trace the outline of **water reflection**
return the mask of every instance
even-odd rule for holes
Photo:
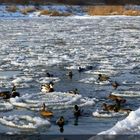
[[[76,127],[78,124],[78,117],[75,117],[74,124]]]

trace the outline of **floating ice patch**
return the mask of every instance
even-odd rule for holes
[[[85,83],[89,84],[87,83],[93,83],[97,81],[97,79],[93,77],[94,78],[87,78],[79,80],[79,82]]]
[[[104,85],[109,85],[111,83],[108,81],[95,81],[95,84]]]
[[[46,106],[53,109],[61,109],[70,108],[77,104],[82,107],[83,106],[91,106],[95,104],[95,100],[96,101],[98,100],[94,98],[86,98],[88,97],[82,98],[82,96],[80,95],[76,95],[67,93],[57,92],[52,92],[50,93],[42,94],[44,93],[33,94],[27,94],[21,97],[11,98],[9,102],[15,106],[17,106],[27,108],[33,110],[40,110],[41,107],[44,102]]]
[[[71,101],[77,100],[76,101],[81,98],[81,95],[73,95],[68,93],[56,92],[52,92],[50,93],[43,93],[35,94],[27,95],[22,97],[22,100],[27,103],[35,103],[33,104],[37,103],[44,102],[47,104],[60,104],[58,103],[62,104],[62,103],[64,104],[65,102],[68,103]]]
[[[96,98],[92,98],[84,97],[86,98],[81,98],[79,102],[76,102],[76,103],[79,107],[90,106],[95,105],[95,102],[98,101]],[[58,106],[53,106],[53,109],[61,109],[74,108],[72,107],[76,104],[66,104],[62,105],[62,104]]]
[[[22,97],[11,98],[10,101],[13,105],[21,107],[31,108],[31,107],[35,108],[38,107],[38,108],[40,107],[42,103],[44,103],[48,106],[53,106],[64,105],[71,104],[75,102],[81,98],[81,95],[72,95],[68,93],[54,92],[50,93],[42,94],[44,93],[36,94],[26,95]]]
[[[4,80],[0,81],[0,86],[3,87],[7,88],[11,88],[12,84],[11,86],[11,81],[9,80]]]
[[[22,97],[16,97],[14,98],[10,98],[10,103],[15,106],[26,108],[32,108],[30,107],[36,108],[40,105],[36,104],[28,104],[22,101]]]
[[[101,118],[99,117],[104,118],[117,117],[127,115],[127,113],[125,112],[109,112],[101,110],[102,111],[97,110],[91,114],[95,117],[97,117]]]
[[[112,95],[120,96],[125,97],[140,97],[140,91],[120,91],[118,92],[113,92]]]
[[[21,83],[26,82],[27,83],[32,82],[33,78],[29,78],[24,76],[20,77],[19,77],[12,81],[14,83],[20,84]]]
[[[87,78],[79,80],[79,82],[89,84],[93,84],[91,83],[102,85],[107,85],[111,83],[108,81],[98,81],[96,77],[90,77],[92,78]]]
[[[7,102],[1,102],[0,105],[0,111],[8,111],[13,109],[13,105]]]
[[[78,66],[72,65],[74,66],[70,66],[64,67],[69,70],[74,69],[78,69]]]
[[[23,115],[14,115],[12,116],[4,116],[0,118],[0,123],[4,125],[11,126],[9,127],[14,127],[22,129],[36,129],[42,126],[46,126],[50,127],[50,123],[49,121],[45,119],[45,120],[39,117],[33,117],[26,115],[21,116]]]
[[[18,77],[11,82],[18,86],[23,87],[31,87],[29,86],[33,83],[31,83],[33,80],[34,79],[29,77],[24,76]]]
[[[61,80],[57,77],[43,77],[39,79],[36,81],[42,84],[45,83],[49,83],[51,81],[55,82],[59,82]]]
[[[115,76],[120,74],[119,73],[119,72],[114,69],[116,68],[112,69],[114,68],[110,69],[112,68],[108,69],[102,70],[93,70],[95,71],[91,70],[84,73],[96,75],[97,78],[98,76],[98,74],[102,74],[109,75],[109,77]]]
[[[80,107],[85,106],[91,106],[95,104],[95,102],[100,101],[98,99],[94,98],[82,97],[84,98],[82,98],[79,100],[83,103],[79,104]]]
[[[118,72],[114,70],[110,69],[100,69],[102,70],[89,71],[89,73],[98,75],[99,74],[104,74],[109,76],[117,74]]]
[[[138,81],[133,80],[135,81],[126,81],[128,80],[121,82],[125,85],[131,85],[136,84],[140,84],[140,82]]]

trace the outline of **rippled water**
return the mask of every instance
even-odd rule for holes
[[[47,81],[46,76],[47,71],[53,74],[56,78],[55,87],[55,91],[61,92],[65,92],[72,89],[77,88],[83,97],[96,98],[100,100],[96,104],[89,107],[82,107],[84,114],[79,120],[79,124],[75,127],[74,122],[74,118],[71,112],[72,108],[68,109],[54,110],[54,116],[50,121],[52,126],[44,132],[44,130],[38,130],[43,133],[52,134],[60,134],[58,127],[54,124],[56,120],[62,113],[68,122],[64,128],[64,134],[95,134],[111,127],[119,120],[123,119],[125,117],[107,118],[97,118],[92,116],[92,114],[97,108],[101,109],[101,104],[106,101],[111,102],[105,98],[112,92],[123,93],[123,92],[140,94],[140,25],[140,17],[125,17],[96,17],[82,18],[74,17],[62,18],[58,17],[17,19],[0,19],[0,86],[0,90],[11,90],[12,83],[16,83],[18,86],[18,90],[22,95],[29,94],[36,94],[40,92],[40,85]],[[118,81],[121,86],[116,91],[111,87],[109,83],[97,83],[96,79],[97,79],[99,73],[101,73],[109,75],[112,81]],[[34,116],[39,116],[38,111],[33,111],[23,108],[19,108],[15,107],[12,111],[2,112],[0,116],[3,116],[19,114],[24,114]],[[128,98],[126,106],[131,108],[134,110],[139,107],[139,97],[135,98]],[[23,132],[26,130],[21,130],[5,126],[0,124],[1,133],[10,132]],[[93,70],[85,72],[79,73],[77,69],[79,66],[83,67],[88,65],[93,66]],[[71,68],[74,75],[72,79],[70,79],[65,75]]]

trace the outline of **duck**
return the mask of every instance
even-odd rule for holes
[[[1,91],[0,93],[0,97],[2,97],[4,99],[10,99],[11,95],[10,91]]]
[[[16,86],[17,85],[13,84],[12,92],[16,92]]]
[[[53,74],[50,74],[48,71],[46,74],[47,77],[53,77]]]
[[[76,88],[73,90],[69,91],[69,94],[75,94],[73,95],[79,94],[78,89]]]
[[[47,111],[45,103],[43,103],[42,108],[40,112],[40,114],[44,117],[49,117],[53,116],[53,113],[49,111]]]
[[[49,83],[48,83],[41,85],[41,91],[46,93],[51,92],[55,91],[54,90],[53,86],[54,84],[55,83],[51,82]]]
[[[110,95],[107,97],[113,101],[117,101],[115,102],[117,103],[121,102],[119,103],[125,103],[126,101],[127,100],[122,97],[110,94]]]
[[[77,117],[81,116],[81,111],[78,106],[79,105],[75,105],[74,108],[74,112],[73,110],[74,113],[74,115],[77,119]]]
[[[104,74],[98,74],[98,80],[101,81],[106,81],[110,79],[111,78]]]
[[[79,67],[78,68],[78,72],[81,73],[79,72],[84,72],[90,70],[94,69],[93,68],[93,66],[89,66],[91,65],[84,67],[85,68]]]
[[[56,122],[56,123],[60,128],[64,128],[63,127],[65,123],[64,117],[62,115]]]
[[[112,112],[110,111],[117,112],[126,112],[128,115],[132,110],[133,109],[126,108],[122,108],[117,104],[112,105],[108,105],[105,103],[103,103],[103,110],[105,111]]]
[[[114,110],[116,106],[116,104],[112,105],[108,105],[105,103],[104,102],[102,106],[104,111],[109,111],[107,112],[113,111],[114,111]]]
[[[72,79],[73,75],[72,71],[69,71],[66,75],[71,79]]]
[[[18,96],[19,98],[20,94],[21,93],[17,92],[17,91],[16,87],[17,89],[16,85],[13,85],[11,96],[12,97],[17,97]]]
[[[111,83],[112,87],[115,89],[119,88],[117,87],[121,85],[117,84],[119,83],[115,81]]]
[[[78,72],[80,73],[85,71],[85,68],[79,67],[78,68]]]
[[[16,91],[16,86],[14,85],[11,92],[9,91],[1,91],[0,93],[0,97],[4,98],[2,99],[7,99],[14,98],[18,96],[19,98],[20,94],[20,93]]]

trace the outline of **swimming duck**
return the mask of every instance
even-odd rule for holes
[[[41,85],[41,91],[44,92],[48,93],[49,92],[53,92],[54,90],[53,85],[55,84],[52,82],[48,83],[47,83],[43,85]]]
[[[121,86],[115,81],[111,83],[113,88],[116,89],[117,89],[118,86]]]
[[[106,81],[110,79],[107,75],[101,74],[98,75],[98,80],[101,81]]]
[[[16,91],[16,85],[13,85],[11,96],[11,97],[15,97],[18,96],[19,97],[20,96],[19,92]]]
[[[81,111],[78,106],[79,105],[75,105],[74,108],[74,115],[77,119],[77,117],[81,116]]]
[[[87,66],[83,68],[82,67],[78,67],[78,72],[84,72],[90,70],[94,69],[93,68],[93,66]]]
[[[107,112],[113,111],[114,111],[114,110],[116,106],[115,104],[113,105],[108,105],[105,103],[104,102],[102,106],[104,111],[109,111]]]
[[[1,92],[0,93],[0,97],[2,97],[4,99],[8,99],[12,96],[11,95],[10,91],[3,91]]]
[[[16,92],[16,86],[17,85],[13,84],[12,92]]]
[[[62,115],[56,122],[56,123],[58,126],[63,128],[63,127],[65,123],[64,117]]]
[[[14,97],[18,96],[19,98],[20,94],[19,92],[16,92],[16,86],[14,85],[12,89],[12,92],[8,91],[4,91],[0,92],[0,97],[2,97],[4,99],[11,99],[9,98]]]
[[[106,111],[111,112],[109,111],[120,112],[125,112],[129,114],[132,110],[130,109],[121,108],[118,104],[110,105],[105,104],[107,103],[103,103],[103,110]]]
[[[122,97],[110,94],[108,97],[110,99],[114,101],[116,101],[116,103],[120,102],[121,103],[125,103],[126,101],[127,100]]]
[[[48,71],[46,74],[47,77],[53,77],[53,74],[50,74]]]
[[[43,103],[42,108],[40,112],[41,115],[45,117],[49,117],[53,116],[53,113],[49,111],[47,111],[45,103]]]
[[[66,74],[71,80],[73,76],[73,75],[72,71],[69,71],[68,74]]]
[[[84,72],[85,70],[85,68],[79,67],[78,68],[78,72],[81,73],[79,72]]]
[[[69,91],[70,94],[79,94],[78,89],[76,88],[73,90]]]

